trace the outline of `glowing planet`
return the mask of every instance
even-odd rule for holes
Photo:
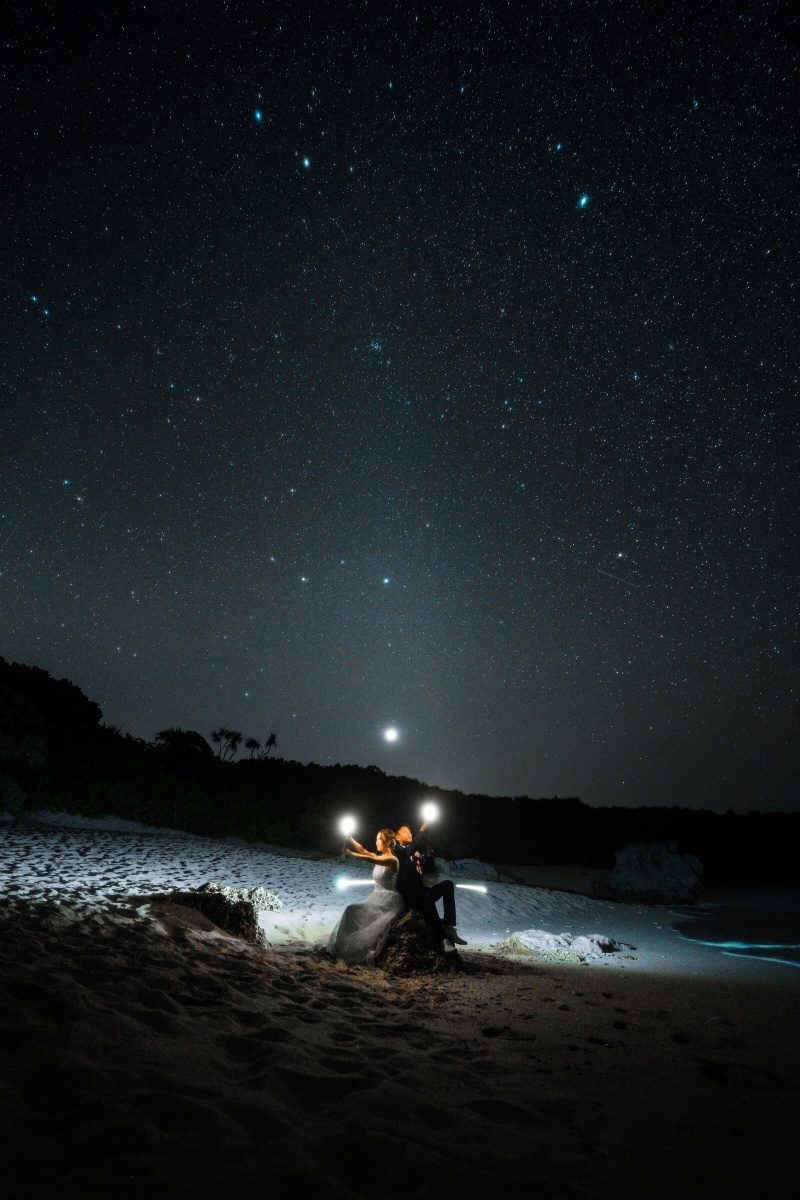
[[[384,740],[390,743],[394,743],[398,740],[399,734],[398,730],[392,726],[383,731],[383,736]]]

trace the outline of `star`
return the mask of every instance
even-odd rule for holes
[[[582,194],[578,201],[578,208],[585,209],[589,205],[590,201],[590,196],[587,194]]]

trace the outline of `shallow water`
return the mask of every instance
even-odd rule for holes
[[[755,896],[746,904],[739,897],[735,902],[722,900],[677,910],[677,914],[684,919],[673,922],[671,927],[676,934],[687,941],[717,949],[722,955],[781,964],[789,968],[800,968],[800,895],[784,895],[779,898]]]

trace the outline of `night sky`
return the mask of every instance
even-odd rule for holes
[[[43,4],[15,4],[2,38],[2,488],[0,492],[0,654],[73,679],[122,730],[148,738],[169,724],[208,732],[221,723],[263,740],[274,729],[280,755],[306,761],[372,764],[438,785],[499,794],[576,795],[592,805],[675,804],[737,810],[798,808],[798,187],[798,27],[789,4],[665,3],[158,3]]]

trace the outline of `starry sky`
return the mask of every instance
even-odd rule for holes
[[[494,794],[577,795],[591,805],[675,804],[735,811],[797,809],[798,455],[798,26],[789,4],[664,1],[381,3],[130,2],[13,4],[0,49],[3,101],[0,654],[73,679],[122,730],[147,738],[169,724],[208,732],[221,723],[261,739],[275,730],[280,754],[305,761],[371,764],[438,785]]]

